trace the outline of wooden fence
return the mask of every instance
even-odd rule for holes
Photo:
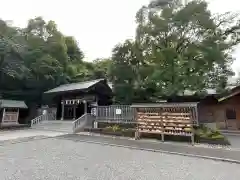
[[[134,123],[134,109],[132,109],[130,105],[113,105],[109,106],[98,106],[96,110],[96,121],[99,122],[119,123]]]

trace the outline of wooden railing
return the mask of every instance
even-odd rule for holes
[[[73,123],[73,133],[77,133],[76,132],[81,130],[86,127],[92,127],[93,125],[94,120],[95,120],[94,116],[89,113],[87,113],[83,115],[80,118],[76,119]]]
[[[44,115],[41,115],[31,120],[31,126],[37,124],[38,124],[43,121],[46,120],[47,120],[48,116],[47,114],[42,114]]]

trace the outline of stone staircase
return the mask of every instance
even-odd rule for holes
[[[73,130],[72,128],[73,133],[75,133],[79,132],[84,131],[85,128],[92,128],[93,126],[94,120],[95,122],[95,117],[92,115],[88,113],[87,113],[83,115],[77,119],[73,122]]]
[[[31,121],[31,128],[34,129],[48,131],[60,132],[69,133],[75,133],[79,132],[84,131],[84,128],[91,128],[95,119],[91,114],[86,113],[74,121],[72,119],[71,121],[67,120],[50,120],[49,117],[51,117],[47,114],[39,116],[35,118]]]
[[[31,127],[33,129],[49,131],[62,132],[67,133],[71,133],[74,131],[72,130],[73,126],[72,121],[66,121],[62,120],[64,121],[56,120],[46,120],[44,121],[39,122],[41,123],[35,124],[35,125]]]

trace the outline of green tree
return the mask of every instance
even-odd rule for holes
[[[149,100],[158,98],[165,95],[170,96],[181,94],[186,90],[190,90],[200,92],[207,88],[216,88],[219,92],[226,88],[228,78],[234,74],[230,67],[233,61],[231,54],[231,50],[239,43],[239,20],[237,15],[230,13],[214,15],[208,10],[208,4],[204,1],[192,1],[185,5],[183,5],[177,0],[163,6],[153,6],[143,7],[137,12],[136,19],[138,25],[136,31],[136,39],[131,43],[135,46],[123,45],[124,49],[120,48],[114,52],[113,60],[114,69],[121,69],[120,72],[114,71],[114,77],[122,78],[122,82],[114,81],[116,87],[120,85],[125,88],[123,85],[127,86],[126,89],[121,91],[121,95],[130,92],[129,87],[134,92],[140,89],[148,95],[143,96]],[[124,81],[125,74],[121,73],[121,70],[126,68],[129,72],[127,78],[132,81]],[[136,86],[132,84],[139,84],[138,88],[134,90]]]
[[[109,79],[110,73],[110,69],[112,64],[112,60],[110,59],[97,59],[93,61],[93,75],[92,73],[93,78],[97,79],[102,78],[104,78]]]
[[[71,80],[78,72],[72,72],[73,67],[77,69],[84,63],[82,60],[84,56],[77,43],[73,37],[65,36],[58,30],[54,21],[44,21],[40,16],[34,19],[30,19],[26,28],[16,28],[9,26],[6,22],[2,21],[0,23],[0,53],[1,57],[0,64],[0,69],[1,77],[0,82],[2,90],[8,98],[20,96],[20,99],[25,99],[23,100],[31,99],[31,101],[39,102],[44,91],[64,83],[71,82]]]
[[[23,59],[21,55],[22,52],[24,48],[24,45],[19,41],[19,37],[21,32],[15,28],[11,27],[9,27],[5,21],[1,20],[0,21],[0,79],[3,80],[6,76],[10,76],[14,78],[22,78],[23,72],[26,72],[27,69],[24,65]]]

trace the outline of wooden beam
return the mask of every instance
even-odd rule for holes
[[[236,95],[240,94],[240,91],[235,91],[237,92],[234,92],[228,95],[218,99],[218,102],[220,102],[230,98]]]

